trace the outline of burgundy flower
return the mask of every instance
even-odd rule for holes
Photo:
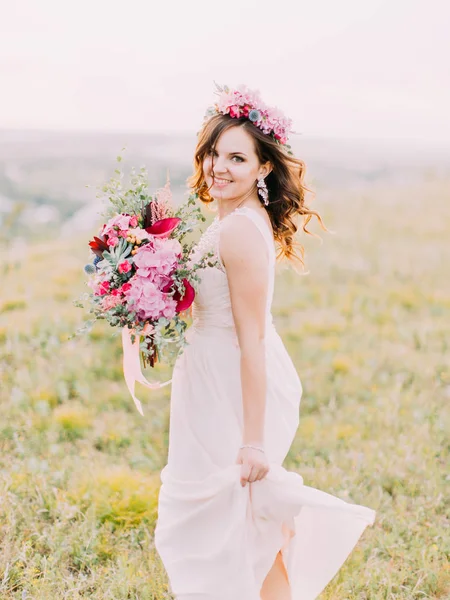
[[[164,238],[168,237],[181,221],[181,219],[177,217],[170,217],[155,222],[152,226],[145,228],[145,232],[149,233],[158,238]]]
[[[195,296],[195,291],[193,287],[187,279],[183,279],[183,283],[185,288],[184,296],[181,296],[179,292],[175,292],[173,297],[177,304],[176,308],[176,312],[182,312],[186,310],[190,307],[194,300]]]
[[[160,288],[163,293],[168,293],[170,292],[173,285],[173,279],[169,276],[166,277],[166,281],[163,285],[163,281],[161,280]]]

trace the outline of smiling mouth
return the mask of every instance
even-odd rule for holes
[[[216,178],[216,176],[213,180],[214,184],[220,184],[218,185],[230,183],[233,181],[229,180],[220,178]]]

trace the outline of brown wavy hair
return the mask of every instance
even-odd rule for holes
[[[213,201],[203,174],[203,163],[205,158],[214,148],[221,134],[232,127],[243,127],[250,134],[254,141],[256,153],[261,164],[271,162],[272,170],[265,179],[269,194],[269,204],[265,207],[270,217],[275,240],[279,244],[277,259],[285,258],[293,263],[300,263],[304,270],[304,247],[294,239],[298,229],[296,222],[299,216],[303,217],[302,229],[306,234],[319,237],[306,228],[313,215],[317,218],[323,230],[328,231],[319,213],[310,209],[305,203],[306,192],[314,194],[304,183],[306,166],[303,161],[287,153],[274,138],[264,133],[247,119],[237,119],[226,115],[218,114],[210,118],[203,126],[198,135],[198,141],[194,156],[194,174],[188,178],[188,184],[203,203],[208,204]]]

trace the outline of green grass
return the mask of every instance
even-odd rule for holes
[[[377,510],[376,524],[367,529],[355,550],[320,600],[413,600],[450,598],[448,496],[450,368],[450,249],[448,241],[450,229],[449,181],[432,181],[409,188],[373,188],[370,193],[342,190],[322,204],[314,202],[335,235],[322,234],[325,244],[306,239],[309,276],[300,277],[290,270],[279,269],[274,310],[276,323],[300,375],[304,389],[299,430],[284,466],[302,473],[305,483]],[[85,338],[68,339],[82,322],[82,312],[70,302],[84,291],[85,239],[41,243],[30,249],[27,257],[3,268],[0,310],[1,392],[0,453],[0,598],[5,599],[110,599],[169,600],[167,581],[153,542],[160,471],[167,457],[170,389],[153,392],[139,388],[140,397],[148,399],[144,419],[137,413],[122,378],[120,339],[110,327],[100,324]],[[169,370],[160,367],[157,377],[166,378]]]

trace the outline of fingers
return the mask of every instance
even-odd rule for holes
[[[260,467],[252,466],[247,463],[242,464],[240,481],[242,486],[245,487],[246,483],[252,483],[256,481],[261,480],[266,476],[269,471],[269,467]]]
[[[254,467],[251,467],[249,475],[248,480],[249,483],[253,483],[257,478],[258,471],[257,467],[253,466]]]
[[[269,467],[262,467],[259,471],[256,477],[255,481],[264,479],[269,471]]]
[[[240,481],[242,486],[245,487],[246,483],[248,482],[248,478],[251,470],[251,466],[247,463],[243,463],[241,468],[241,472]]]

